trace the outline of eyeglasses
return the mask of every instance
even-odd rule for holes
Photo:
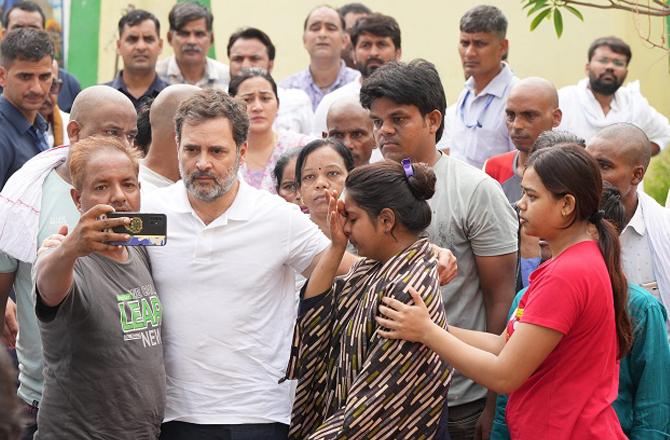
[[[614,65],[615,67],[619,68],[623,68],[627,66],[627,62],[623,61],[619,59],[613,59],[605,57],[603,58],[595,59],[594,61],[601,65],[606,66],[610,64],[610,63]]]
[[[58,94],[62,88],[63,80],[59,78],[55,78],[52,83],[51,87],[50,88],[50,93],[53,94]]]

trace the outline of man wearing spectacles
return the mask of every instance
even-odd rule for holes
[[[594,40],[588,51],[588,61],[585,68],[587,76],[577,84],[565,87],[559,90],[560,103],[564,113],[560,129],[570,131],[588,141],[599,131],[609,125],[620,122],[633,123],[644,131],[651,141],[653,156],[670,143],[670,125],[667,118],[655,110],[641,94],[638,80],[622,88],[627,75],[632,53],[629,45],[617,37],[605,37]]]
[[[444,150],[448,149],[451,156],[481,169],[484,163],[489,157],[515,150],[514,145],[508,135],[505,119],[505,104],[511,88],[517,80],[507,63],[503,62],[507,55],[509,43],[506,37],[507,20],[501,11],[493,6],[480,5],[468,10],[461,19],[460,27],[459,51],[465,76],[467,80],[464,88],[455,104],[451,105],[446,111],[444,135],[437,146]]]
[[[50,89],[38,113],[46,120],[48,127],[46,134],[47,140],[47,144],[52,147],[69,144],[69,138],[67,134],[66,128],[69,121],[69,113],[64,112],[58,105],[58,96],[63,84],[63,80],[59,78],[59,67],[55,60],[52,64],[53,81]]]
[[[52,65],[54,57],[54,47],[47,32],[30,28],[23,28],[9,32],[0,45],[0,85],[4,88],[0,100],[0,187],[4,186],[8,178],[33,156],[49,148],[45,134],[47,123],[38,112],[49,92],[53,81]]]

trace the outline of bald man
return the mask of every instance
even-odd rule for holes
[[[331,105],[327,115],[327,132],[322,133],[323,137],[331,137],[341,140],[353,154],[355,167],[361,166],[369,163],[373,151],[376,147],[375,140],[373,134],[373,127],[372,122],[369,116],[369,111],[362,107],[357,96],[351,96],[342,98]]]
[[[139,178],[142,184],[143,193],[161,187],[165,187],[179,180],[179,175],[174,117],[180,103],[201,89],[193,85],[183,84],[175,84],[163,89],[152,103],[149,116],[151,128],[151,144],[145,160],[141,161]]]
[[[484,163],[484,171],[500,183],[510,203],[515,204],[521,197],[521,178],[529,156],[532,152],[533,145],[542,132],[551,130],[560,124],[562,116],[559,106],[557,90],[553,84],[546,79],[535,77],[530,77],[519,81],[510,90],[505,109],[507,129],[516,150],[491,157]]]
[[[0,228],[3,232],[0,236],[0,304],[7,307],[0,316],[4,317],[7,336],[5,344],[13,345],[18,323],[21,330],[15,345],[20,366],[18,395],[24,402],[26,414],[30,416],[25,429],[25,438],[31,438],[37,427],[36,415],[42,396],[43,383],[42,370],[42,346],[31,293],[32,287],[31,272],[37,249],[45,238],[57,232],[60,225],[67,224],[71,229],[75,226],[80,216],[70,196],[71,181],[66,163],[70,146],[63,146],[44,151],[30,160],[10,178],[0,194]],[[120,92],[107,86],[94,86],[84,90],[75,98],[67,128],[68,137],[72,143],[95,134],[117,137],[130,146],[137,132],[135,108],[130,100]],[[16,305],[6,298],[13,285],[16,296]]]
[[[587,145],[587,151],[599,164],[603,179],[616,187],[620,191],[625,211],[625,224],[620,236],[623,270],[629,282],[643,286],[663,302],[665,308],[670,308],[670,211],[657,203],[654,199],[638,189],[649,164],[652,153],[652,146],[646,134],[638,127],[629,123],[617,123],[604,128],[595,135]]]

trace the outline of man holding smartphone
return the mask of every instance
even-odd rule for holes
[[[38,415],[38,430],[34,439],[67,438],[71,439],[112,438],[157,439],[165,406],[165,378],[161,329],[162,307],[153,283],[147,254],[144,248],[113,245],[109,242],[127,242],[131,235],[114,232],[112,228],[132,223],[129,217],[105,218],[106,213],[138,211],[140,206],[139,164],[137,150],[114,138],[94,136],[72,145],[68,161],[73,188],[70,194],[82,217],[70,233],[65,226],[47,241],[35,264],[36,296],[36,312],[39,322],[44,354],[44,392]]]

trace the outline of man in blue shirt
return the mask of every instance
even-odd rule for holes
[[[36,29],[44,30],[46,18],[41,8],[37,3],[30,1],[21,1],[13,3],[4,13],[2,19],[2,25],[4,29],[2,32],[2,36],[15,29],[28,27]],[[81,90],[81,86],[76,78],[65,70],[59,67],[60,89],[53,92],[58,94],[58,107],[64,112],[69,113],[71,109],[74,99]]]
[[[123,59],[123,68],[114,80],[105,84],[118,90],[127,96],[133,103],[137,111],[145,103],[156,97],[168,84],[158,76],[155,69],[158,57],[162,50],[163,42],[160,38],[160,22],[152,13],[138,8],[129,12],[120,19],[118,24],[119,36],[117,43],[117,52]]]
[[[0,85],[4,88],[0,100],[0,187],[4,186],[8,178],[28,160],[38,153],[48,148],[45,132],[48,124],[38,112],[45,100],[53,84],[52,64],[54,56],[54,48],[49,36],[45,31],[28,28],[21,28],[8,33],[0,45]]]

